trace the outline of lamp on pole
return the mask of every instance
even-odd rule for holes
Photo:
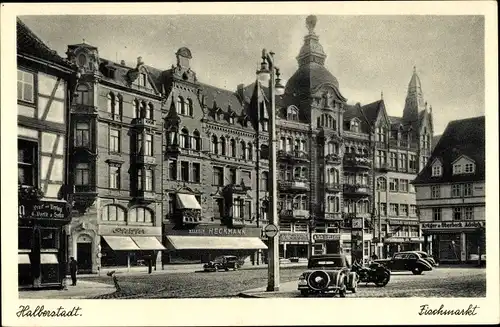
[[[274,52],[267,52],[265,48],[262,51],[262,61],[260,69],[257,72],[260,82],[264,85],[268,81],[270,96],[269,98],[270,106],[268,114],[269,116],[269,166],[270,174],[269,178],[270,182],[269,213],[269,219],[270,223],[279,226],[277,207],[277,185],[276,150],[276,124],[275,101],[275,96],[284,94],[284,87],[281,83],[279,69],[274,65]],[[269,238],[268,282],[267,291],[278,291],[280,278],[279,269],[279,231],[275,236]]]

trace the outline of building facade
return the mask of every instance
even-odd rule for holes
[[[71,207],[67,200],[70,195],[67,188],[67,125],[69,117],[69,107],[71,93],[76,77],[76,71],[70,63],[57,55],[42,42],[36,36],[23,22],[17,19],[17,98],[18,120],[17,133],[18,155],[18,200],[19,206],[18,229],[18,284],[20,288],[63,287],[67,264],[65,227],[70,221]]]
[[[424,249],[430,253],[441,262],[476,262],[485,256],[485,120],[485,116],[453,121],[448,125],[435,148],[427,165],[413,182],[417,193],[417,205],[420,212],[420,224],[424,239]]]
[[[147,68],[139,56],[136,67],[130,67],[101,58],[96,47],[83,43],[68,46],[68,59],[77,66],[80,77],[71,106],[69,156],[70,183],[74,186],[74,211],[68,244],[69,253],[77,259],[80,272],[96,272],[102,268],[113,266],[131,266],[147,264],[150,259],[155,266],[162,261],[158,251],[165,250],[161,243],[162,229],[162,169],[163,165],[162,144],[161,94],[157,89]]]

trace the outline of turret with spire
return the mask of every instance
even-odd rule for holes
[[[420,80],[415,66],[413,68],[413,73],[409,83],[408,88],[405,105],[403,113],[403,120],[407,123],[412,124],[418,121],[419,113],[420,111],[425,110],[425,104]]]

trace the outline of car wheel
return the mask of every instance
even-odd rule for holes
[[[225,271],[229,271],[229,268],[225,268]]]
[[[345,287],[339,291],[339,295],[341,298],[345,298],[346,296],[346,289]]]
[[[384,272],[383,276],[381,277],[375,282],[376,286],[380,287],[384,287],[389,282],[390,278],[390,273],[388,272]]]
[[[301,296],[307,297],[309,294],[308,290],[301,290],[300,293],[301,291]]]
[[[415,275],[419,275],[423,272],[422,271],[419,267],[415,267],[412,269],[412,273]]]

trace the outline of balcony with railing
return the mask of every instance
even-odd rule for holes
[[[144,118],[134,118],[133,120],[132,118],[131,124],[136,127],[152,127],[152,128],[156,127],[156,123],[154,119]]]
[[[330,164],[340,164],[341,160],[341,159],[340,155],[336,154],[328,154],[324,156],[324,159],[325,163]]]
[[[98,190],[96,185],[74,185],[74,192],[73,196],[74,206],[79,212],[84,213],[95,201],[98,195]]]
[[[283,150],[279,150],[277,154],[277,158],[282,161],[297,162],[309,162],[309,155],[307,152],[300,150],[293,150],[289,151]]]
[[[370,189],[368,185],[356,184],[344,184],[343,187],[343,192],[345,196],[368,196],[370,193]]]
[[[145,165],[143,164],[149,165],[153,165],[156,163],[156,159],[152,154],[148,154],[138,153],[135,156],[135,163]]]
[[[292,180],[282,180],[278,181],[278,187],[280,191],[296,191],[300,192],[305,191],[309,191],[310,189],[310,182],[304,179],[296,179]]]
[[[154,191],[136,190],[134,198],[137,200],[143,202],[154,202],[156,199],[156,195]]]
[[[299,209],[284,209],[279,212],[279,217],[283,219],[304,219],[309,218],[309,210]]]
[[[387,163],[376,163],[374,167],[374,169],[375,169],[382,172],[387,172],[390,168],[389,164]]]
[[[342,184],[338,183],[331,183],[325,182],[324,187],[325,190],[329,192],[339,192],[343,190]]]
[[[97,115],[98,115],[99,109],[98,111],[98,107],[92,105],[78,104],[72,104],[71,107],[71,113],[78,114]]]
[[[343,159],[343,164],[345,168],[366,169],[370,169],[372,165],[372,161],[369,155],[363,154],[355,154],[349,153],[351,154],[346,154]]]

